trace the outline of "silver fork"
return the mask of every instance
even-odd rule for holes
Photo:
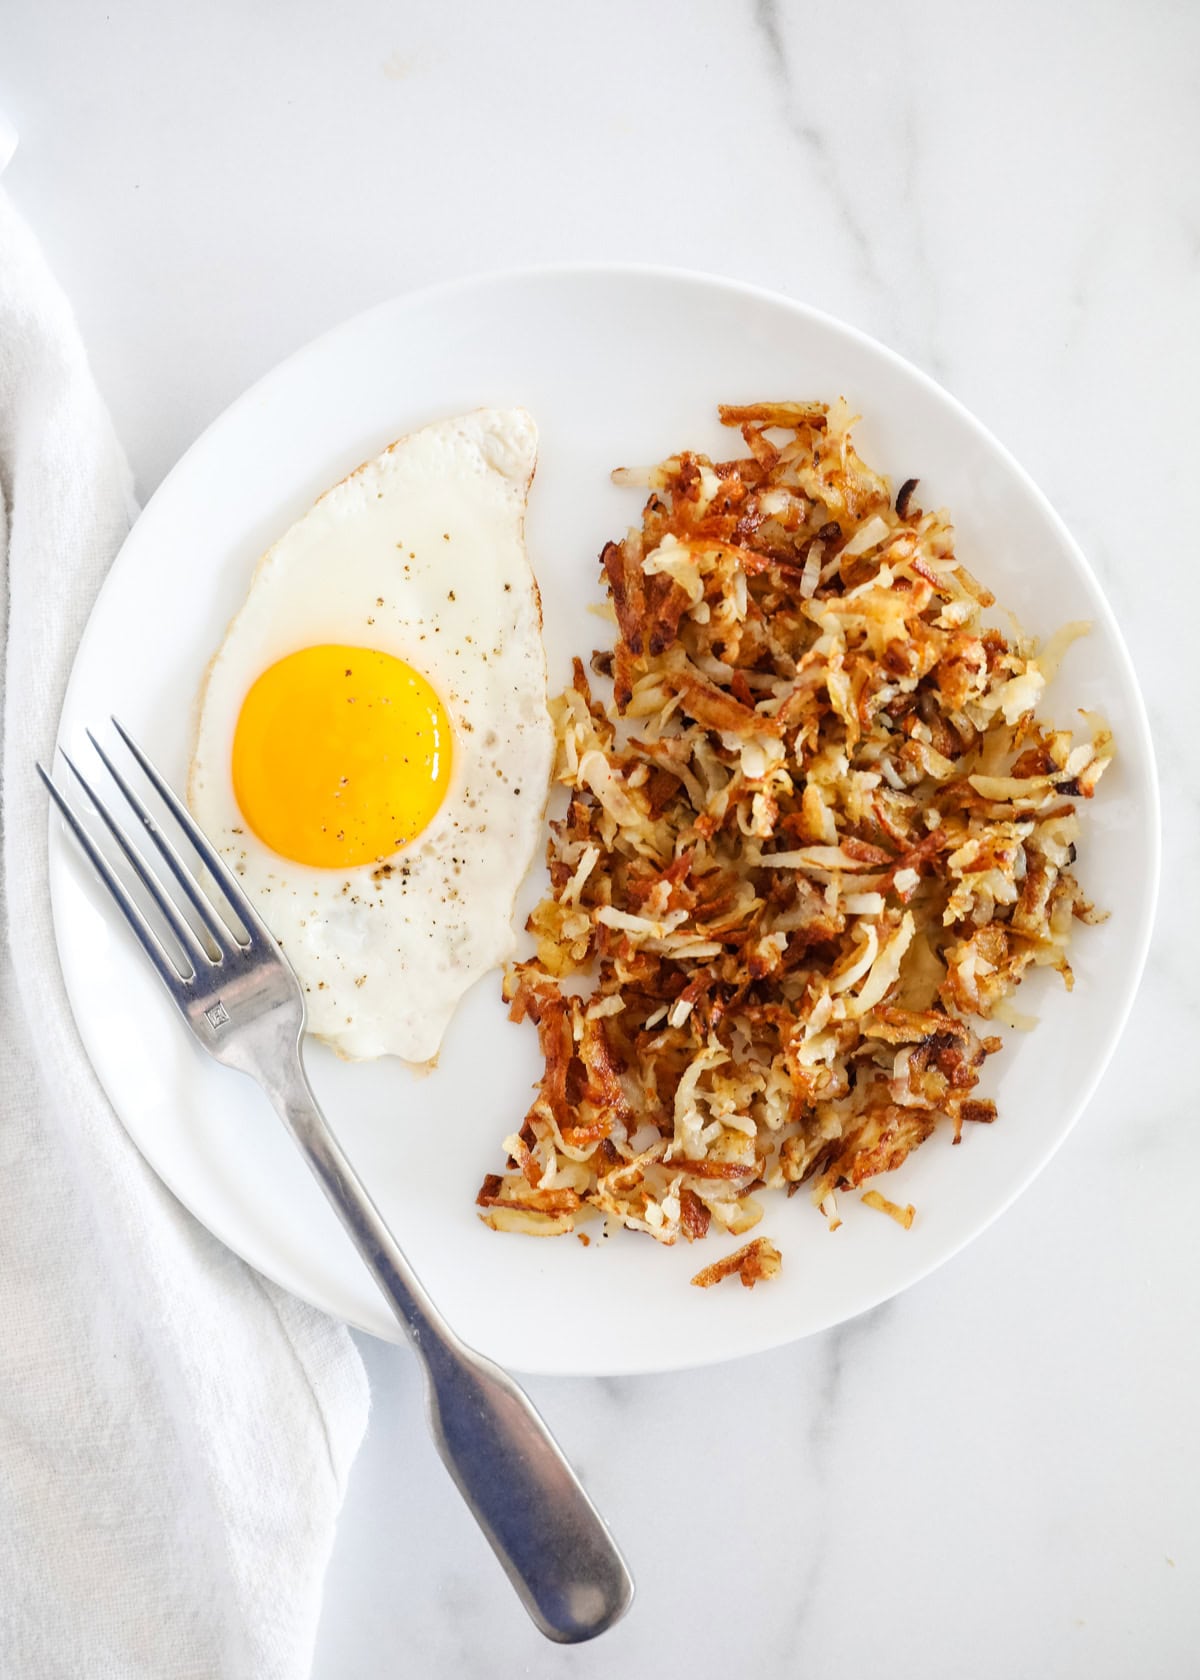
[[[512,1378],[461,1341],[433,1304],[319,1109],[303,1068],[304,999],[297,977],[228,868],[147,756],[114,717],[113,726],[241,925],[236,930],[127,779],[89,730],[87,737],[165,869],[154,869],[65,751],[62,757],[177,946],[177,958],[42,764],[37,770],[70,830],[118,905],[192,1032],[213,1058],[256,1079],[288,1128],[390,1305],[425,1369],[427,1414],[438,1451],[536,1625],[549,1639],[568,1644],[592,1638],[619,1620],[633,1599],[633,1581],[616,1544],[539,1414]]]

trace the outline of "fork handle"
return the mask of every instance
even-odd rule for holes
[[[298,1050],[285,1075],[266,1090],[404,1329],[425,1370],[427,1419],[440,1455],[535,1624],[550,1640],[572,1644],[595,1637],[618,1620],[633,1599],[633,1580],[607,1528],[532,1402],[509,1375],[461,1341],[433,1304],[329,1126],[311,1090]]]

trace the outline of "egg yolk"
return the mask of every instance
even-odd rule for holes
[[[429,823],[442,803],[450,776],[451,730],[444,706],[426,679],[401,659],[376,650],[340,645],[307,646],[278,661],[259,676],[244,700],[235,731],[232,768],[235,797],[248,826],[273,851],[296,862],[320,868],[343,868],[382,860],[409,844]]]

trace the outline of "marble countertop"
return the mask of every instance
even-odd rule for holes
[[[1189,1059],[1200,989],[1189,953],[1200,899],[1193,862],[1200,752],[1179,702],[1195,696],[1194,392],[1200,357],[1200,10],[1182,3],[790,4],[785,0],[614,0],[593,9],[529,0],[499,7],[388,0],[259,4],[43,0],[9,16],[0,97],[23,139],[5,183],[38,231],[75,305],[144,498],[203,425],[276,359],[334,322],[385,296],[459,272],[565,258],[641,259],[717,271],[792,293],[880,337],[943,382],[1017,452],[1088,550],[1122,622],[1150,704],[1163,782],[1166,869],[1159,928],[1139,1001],[1101,1089],[1067,1144],[1016,1207],[962,1255],[898,1300],[835,1332],[735,1365],[651,1379],[533,1381],[530,1386],[630,1552],[640,1596],[628,1620],[594,1646],[561,1651],[532,1632],[424,1441],[417,1370],[403,1351],[362,1339],[375,1402],[330,1571],[316,1666],[318,1680],[465,1677],[815,1675],[1163,1680],[1200,1674],[1200,1220],[1200,1131]]]

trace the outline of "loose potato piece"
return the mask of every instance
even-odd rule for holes
[[[730,1276],[738,1276],[744,1287],[752,1288],[759,1282],[777,1275],[782,1267],[782,1258],[779,1250],[768,1238],[757,1238],[733,1253],[704,1268],[690,1280],[695,1287],[708,1288]]]

